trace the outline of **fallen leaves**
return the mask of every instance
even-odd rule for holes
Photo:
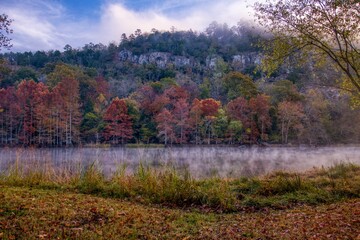
[[[360,198],[329,205],[313,206],[300,206],[290,209],[277,210],[265,208],[258,211],[247,211],[230,214],[223,214],[211,212],[204,212],[197,209],[174,209],[153,205],[146,205],[112,199],[101,198],[89,195],[59,192],[52,190],[45,190],[4,187],[0,198],[0,239],[71,239],[75,238],[88,239],[193,239],[345,239],[360,239]]]

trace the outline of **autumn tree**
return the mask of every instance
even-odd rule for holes
[[[221,106],[220,101],[216,101],[215,99],[210,98],[201,100],[195,99],[192,104],[190,112],[190,119],[189,121],[191,125],[194,132],[193,134],[195,139],[196,144],[201,143],[201,138],[207,138],[207,143],[210,144],[214,132],[213,125],[215,123],[216,117]]]
[[[115,143],[119,143],[124,144],[133,137],[132,121],[127,109],[126,103],[124,99],[120,99],[116,97],[112,101],[104,114],[103,118],[106,124],[103,135],[106,140],[111,140]]]
[[[6,99],[6,94],[5,89],[0,89],[0,128],[1,144],[3,145],[5,142],[6,130],[5,123],[5,119],[4,115],[5,107],[6,107],[4,103],[5,103]]]
[[[10,27],[11,24],[13,20],[8,17],[9,16],[5,14],[1,14],[0,17],[0,51],[2,48],[9,49],[12,47],[12,44],[10,43],[11,39],[7,36],[12,33],[13,33],[13,31]]]
[[[50,145],[55,146],[62,146],[65,138],[65,121],[64,106],[62,98],[62,95],[60,87],[55,87],[51,92],[47,102],[49,113],[50,119],[48,124],[49,134],[49,139],[48,141]]]
[[[139,115],[138,129],[139,129],[137,134],[139,139],[144,142],[148,143],[153,140],[156,140],[157,132],[156,128],[157,124],[154,118],[169,102],[168,97],[163,94],[163,84],[159,82],[156,82],[151,84],[147,84],[141,87],[134,93],[129,97],[137,103],[139,111]]]
[[[262,2],[255,3],[256,15],[261,25],[267,29],[273,34],[274,38],[266,44],[266,49],[268,53],[263,61],[265,70],[271,72],[284,62],[287,57],[301,50],[302,54],[296,57],[302,56],[305,61],[310,57],[314,57],[317,63],[321,62],[325,59],[331,59],[334,66],[344,74],[344,79],[342,88],[348,90],[358,97],[360,96],[360,4],[359,0],[346,0],[342,1],[334,0],[294,0],[292,1],[280,0]]]
[[[330,103],[329,101],[320,90],[316,89],[311,89],[306,92],[305,96],[304,107],[304,112],[306,116],[304,126],[305,124],[304,134],[303,134],[306,140],[309,144],[319,144],[330,143],[330,139],[329,134],[331,128],[331,124]]]
[[[296,136],[303,130],[304,126],[303,127],[304,113],[303,106],[299,103],[285,101],[278,104],[278,115],[280,126],[281,135],[282,143],[288,144],[289,135],[291,134]]]
[[[36,130],[37,134],[35,142],[37,146],[47,146],[48,144],[48,138],[49,130],[48,126],[49,120],[49,113],[48,102],[47,102],[51,93],[50,92],[47,86],[42,83],[38,83],[37,90],[36,98],[32,100],[35,101],[36,106],[35,107],[36,119],[37,123],[36,125],[37,129]]]
[[[228,115],[232,121],[239,121],[243,130],[243,140],[251,143],[255,143],[259,140],[266,141],[268,138],[267,129],[271,126],[270,107],[270,97],[264,94],[260,94],[247,100],[243,97],[239,97],[231,101],[227,105],[226,110]],[[233,123],[235,128],[238,123]]]
[[[200,105],[200,100],[196,99],[194,99],[191,105],[189,116],[190,116],[190,123],[192,130],[192,134],[196,145],[201,143],[201,134],[200,134],[202,123],[202,113]]]
[[[200,108],[202,113],[204,125],[204,130],[203,134],[207,139],[207,143],[210,144],[214,132],[213,125],[215,123],[216,117],[221,106],[221,105],[220,101],[216,101],[215,99],[210,98],[208,99],[204,99],[200,101]]]
[[[62,126],[65,137],[65,142],[68,147],[79,141],[79,134],[80,134],[79,130],[81,119],[80,106],[79,85],[79,81],[73,78],[65,78],[55,87],[54,91],[60,99],[56,99],[60,108],[60,118],[62,122]]]
[[[150,86],[149,85],[145,85],[141,87],[132,95],[132,97],[133,99],[138,102],[140,107],[144,112],[144,113],[148,115],[153,114],[153,104],[157,95],[157,94],[154,89]]]
[[[162,95],[157,95],[154,100],[150,105],[151,112],[154,116],[155,115],[162,111],[170,102],[170,101],[169,97],[165,94],[160,94]]]
[[[209,98],[208,99],[204,99],[200,101],[200,108],[203,116],[216,116],[221,105],[220,101],[214,100],[216,99]]]
[[[183,144],[187,142],[190,127],[189,118],[190,108],[189,104],[186,99],[182,98],[181,98],[175,102],[173,112],[175,127],[178,143]]]
[[[20,121],[20,115],[21,111],[17,97],[16,90],[14,87],[9,87],[5,89],[0,89],[0,122],[1,128],[0,132],[1,136],[1,145],[13,145],[18,143],[18,134],[21,128]]]
[[[262,94],[250,99],[249,102],[249,106],[251,110],[253,120],[254,120],[260,133],[260,137],[262,141],[266,141],[268,138],[268,134],[267,136],[266,131],[270,126],[271,124],[271,120],[269,112],[270,108],[270,104],[269,101],[270,97],[266,95]]]
[[[132,122],[133,135],[134,139],[138,142],[141,138],[142,137],[140,132],[141,126],[140,120],[141,116],[141,113],[139,108],[139,104],[135,101],[134,100],[129,98],[125,98],[124,100],[126,104],[127,110]]]
[[[175,131],[174,127],[174,123],[175,121],[173,116],[170,112],[170,111],[165,108],[157,115],[156,115],[155,120],[156,124],[157,122],[158,136],[164,140],[165,146],[169,143],[171,144],[176,141]]]
[[[183,88],[179,86],[172,86],[164,91],[164,95],[169,99],[170,103],[171,103],[174,105],[178,100],[183,99],[186,101],[188,100],[189,96],[186,90]]]
[[[243,97],[239,97],[227,103],[226,110],[229,117],[231,121],[235,120],[240,122],[242,126],[243,131],[242,136],[245,141],[249,141],[251,137],[251,135],[255,135],[251,132],[255,131],[254,126],[256,126],[251,116],[251,109],[249,105],[249,102]]]
[[[45,85],[41,83],[37,84],[32,80],[28,81],[24,80],[19,84],[16,92],[18,101],[21,111],[20,120],[21,118],[21,129],[20,138],[22,143],[26,145],[32,145],[36,144],[36,135],[41,134],[39,128],[41,128],[42,122],[46,116],[42,114],[43,112],[44,96],[46,95],[48,90]]]

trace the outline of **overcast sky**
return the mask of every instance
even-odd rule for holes
[[[73,48],[81,47],[90,42],[107,44],[111,42],[119,42],[122,33],[131,34],[138,28],[147,33],[153,28],[160,30],[169,30],[173,26],[179,30],[189,30],[204,31],[213,20],[222,23],[226,23],[230,26],[236,25],[241,20],[253,20],[252,7],[246,7],[252,5],[255,0],[127,0],[1,0],[1,11],[14,20],[11,26],[14,31],[11,37],[13,46],[12,51],[58,50],[62,50],[66,44],[70,44]]]

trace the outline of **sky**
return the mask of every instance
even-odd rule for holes
[[[118,43],[123,33],[129,34],[134,33],[136,29],[140,29],[144,32],[149,32],[154,28],[158,30],[169,30],[173,27],[178,30],[185,30],[204,31],[211,22],[226,23],[230,26],[234,26],[241,20],[252,21],[253,15],[251,6],[256,0],[131,0],[0,0],[1,9],[0,14],[4,13],[14,20],[11,25],[14,32],[11,36],[13,46],[11,51],[18,52],[44,50],[63,50],[64,46],[68,44],[74,48],[79,48],[90,42],[108,44],[112,42]]]

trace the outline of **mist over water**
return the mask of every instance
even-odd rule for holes
[[[108,177],[109,175],[125,165],[128,173],[135,170],[141,163],[146,166],[159,169],[169,167],[173,167],[180,171],[184,169],[189,170],[193,177],[199,178],[212,176],[227,177],[236,177],[260,175],[277,170],[282,170],[302,172],[310,169],[314,167],[328,167],[341,162],[360,164],[360,147],[354,146],[330,147],[269,147],[265,148],[257,147],[203,147],[144,148],[70,148],[62,149],[58,148],[42,149],[18,149],[6,148],[0,149],[0,172],[6,171],[16,160],[30,168],[42,166],[50,167],[55,169],[60,168],[68,168],[76,166],[87,166],[91,164],[95,164],[101,168]]]

